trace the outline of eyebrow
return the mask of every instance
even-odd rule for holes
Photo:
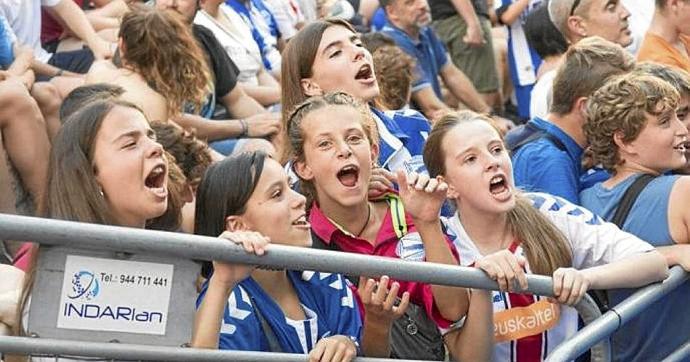
[[[135,138],[135,137],[139,136],[144,133],[140,130],[132,130],[121,134],[115,138],[112,142],[115,143],[124,138],[131,137]],[[145,131],[145,135],[148,137],[155,135],[155,131],[149,128],[148,127]]]
[[[323,50],[322,53],[325,53],[332,48],[336,46],[342,45],[343,41],[344,40],[335,40],[327,45]],[[360,36],[356,34],[352,34],[348,39],[352,42],[357,41],[355,40],[360,40]]]

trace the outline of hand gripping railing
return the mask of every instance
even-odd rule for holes
[[[146,253],[163,254],[187,259],[210,260],[219,260],[236,263],[345,274],[374,276],[387,275],[397,280],[415,281],[432,284],[492,290],[498,290],[498,284],[479,269],[424,262],[401,261],[397,259],[336,252],[332,251],[271,244],[264,256],[248,255],[241,246],[217,238],[178,233],[128,228],[4,214],[0,214],[0,238],[7,240],[29,240],[44,244],[132,253]],[[551,278],[537,275],[527,275],[529,287],[525,292],[546,296],[553,296],[553,283]],[[576,307],[587,323],[596,317],[597,308],[590,298],[585,298]],[[605,362],[609,359],[607,340],[596,347]],[[6,345],[1,343],[0,351]]]
[[[671,268],[669,277],[662,282],[650,285],[641,289],[605,313],[599,318],[586,326],[575,335],[555,348],[547,359],[548,362],[563,362],[572,360],[583,353],[589,348],[600,341],[606,339],[622,326],[646,309],[652,304],[672,291],[686,281],[689,275],[679,265]],[[682,348],[676,353],[685,353]],[[690,347],[685,345],[685,350]]]

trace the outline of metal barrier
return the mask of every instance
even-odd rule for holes
[[[660,283],[650,285],[639,290],[594,321],[586,326],[575,335],[558,346],[547,359],[548,362],[563,362],[573,360],[599,341],[606,339],[622,326],[655,302],[672,291],[687,280],[690,275],[679,266],[671,268],[669,277]],[[690,346],[686,345],[676,353],[689,353]],[[677,355],[673,352],[672,356]]]
[[[678,362],[687,361],[690,356],[690,342],[688,342],[672,353],[663,360],[663,362]]]
[[[4,214],[0,214],[0,239],[27,240],[50,245],[61,245],[89,249],[108,250],[127,253],[155,253],[188,259],[209,260],[219,260],[237,263],[303,270],[373,276],[387,275],[396,279],[442,285],[497,290],[499,285],[479,269],[424,262],[402,261],[396,259],[272,244],[264,256],[249,255],[239,246],[222,239],[178,233],[128,228]],[[527,275],[529,287],[525,292],[546,296],[553,296],[552,278],[536,275]],[[587,323],[600,315],[595,303],[587,296],[575,307]],[[598,352],[592,355],[602,356],[602,361],[608,361],[608,341],[602,341],[597,347]],[[11,349],[16,352],[31,352],[30,346],[39,346],[40,340],[19,344],[26,349]],[[7,343],[0,343],[0,351],[9,351]],[[147,355],[140,355],[127,355],[135,359],[144,359]],[[40,344],[43,352],[50,346]],[[66,346],[61,344],[60,351],[65,351]],[[121,348],[125,345],[119,346],[111,348]]]
[[[99,357],[106,359],[131,360],[201,362],[231,361],[238,362],[307,362],[307,356],[299,354],[256,352],[167,347],[145,345],[89,342],[69,343],[73,341],[37,338],[0,336],[0,350],[9,353],[19,353],[46,354],[64,356]],[[391,361],[390,359],[368,358],[356,358],[354,362],[376,362]]]

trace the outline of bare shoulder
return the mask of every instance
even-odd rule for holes
[[[680,176],[675,182],[672,188],[669,200],[669,227],[673,240],[679,243],[686,243],[690,242],[690,208],[686,206],[690,204],[690,176]]]

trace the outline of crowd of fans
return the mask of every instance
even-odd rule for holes
[[[477,267],[499,283],[500,291],[441,286],[395,279],[258,268],[213,261],[199,267],[196,319],[190,329],[192,347],[308,354],[311,361],[348,361],[357,356],[470,361],[541,361],[581,327],[574,307],[591,289],[603,309],[619,303],[640,287],[664,279],[670,266],[690,267],[690,0],[0,0],[0,212],[217,237],[242,246],[248,254],[265,255],[272,243],[416,261]],[[615,361],[659,361],[690,340],[689,281],[633,319],[611,337]],[[29,240],[3,240],[0,246],[0,334],[25,335],[40,248]],[[522,293],[532,272],[554,278],[553,299]],[[527,315],[547,316],[534,323],[516,323],[514,318]],[[5,362],[27,357],[4,355]]]

